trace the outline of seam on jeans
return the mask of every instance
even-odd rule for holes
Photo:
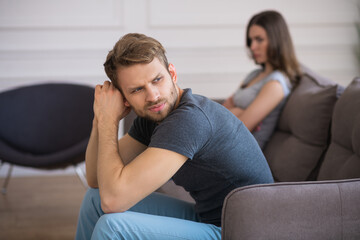
[[[163,233],[159,233],[146,231],[133,229],[130,229],[126,232],[131,232],[135,233],[136,232],[140,232],[145,234],[158,235],[164,236],[171,237],[171,239],[176,239],[174,238],[178,239],[187,240],[192,240],[188,238],[179,237],[181,236],[176,236],[168,234]],[[114,234],[114,236],[119,236],[120,230],[114,230],[113,228]]]
[[[188,240],[192,240],[192,238],[186,238],[179,236],[177,236],[169,234],[156,232],[152,232],[144,230],[130,228],[125,232],[139,232],[155,235],[159,235],[164,236],[171,237],[171,239]],[[121,235],[121,230],[119,229],[114,229],[113,226],[110,225],[110,229],[111,228],[113,232],[113,236],[118,236],[118,238],[120,233]],[[220,238],[221,240],[221,236],[220,234]],[[112,239],[114,239],[113,237]]]

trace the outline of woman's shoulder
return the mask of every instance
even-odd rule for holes
[[[291,83],[289,79],[286,74],[281,71],[277,70],[275,70],[267,76],[264,80],[264,84],[265,84],[270,81],[278,81],[281,85],[283,88],[286,95],[289,93],[292,87]]]
[[[270,73],[267,77],[268,80],[274,80],[289,81],[288,76],[287,78],[286,74],[279,70],[274,70],[274,71]]]

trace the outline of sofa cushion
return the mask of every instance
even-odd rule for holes
[[[277,128],[265,148],[264,153],[268,161],[274,177],[275,181],[297,181],[310,180],[311,174],[317,166],[327,148],[328,144],[330,125],[333,108],[339,94],[339,90],[337,85],[329,80],[320,77],[306,69],[299,83],[290,96],[284,108],[279,120]]]
[[[333,124],[331,129],[332,135],[331,143],[319,172],[318,180],[324,180],[355,178],[360,177],[360,77],[354,79],[341,96],[335,106],[334,112],[332,120]]]

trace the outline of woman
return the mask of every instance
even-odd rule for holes
[[[246,44],[256,64],[260,65],[261,69],[256,69],[247,76],[238,90],[230,97],[225,101],[223,105],[242,121],[253,134],[262,149],[264,148],[274,130],[279,116],[287,98],[291,90],[296,84],[301,74],[300,68],[294,52],[292,41],[285,21],[281,14],[275,11],[264,11],[252,17],[247,27],[246,38]]]

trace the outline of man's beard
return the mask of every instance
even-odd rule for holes
[[[175,84],[172,86],[174,86],[171,90],[169,99],[165,99],[163,98],[158,100],[158,101],[151,103],[145,105],[144,110],[145,111],[139,111],[135,108],[132,107],[133,110],[139,117],[144,118],[150,121],[152,121],[158,123],[162,122],[175,108],[176,103],[178,98],[178,94],[176,90]],[[158,112],[154,112],[150,114],[148,109],[152,106],[159,104],[160,103],[164,103],[166,108]]]

